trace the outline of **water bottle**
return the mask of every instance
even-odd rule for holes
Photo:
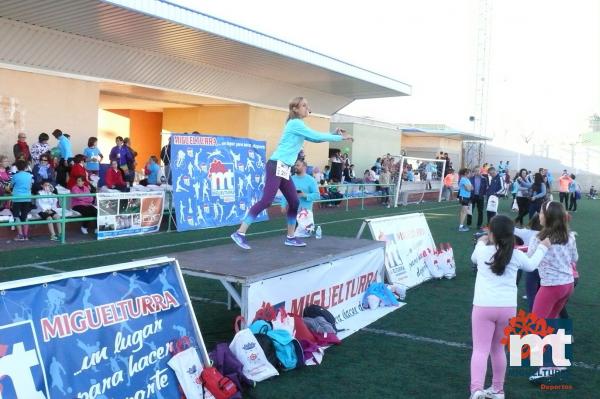
[[[315,234],[315,238],[317,239],[321,239],[322,237],[322,231],[321,226],[317,226],[316,232]]]

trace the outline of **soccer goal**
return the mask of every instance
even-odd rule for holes
[[[402,156],[400,160],[401,169],[396,183],[395,198],[395,205],[401,205],[416,204],[427,201],[432,201],[441,202],[443,186],[443,180],[446,168],[446,160],[424,158],[407,156]]]

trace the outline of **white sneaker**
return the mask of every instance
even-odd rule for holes
[[[486,399],[486,394],[485,392],[481,390],[478,390],[470,394],[470,399]]]
[[[87,235],[88,233],[88,229],[82,226],[81,229],[82,234]]]
[[[299,231],[294,234],[294,236],[298,238],[310,238],[311,236],[312,235],[308,232],[304,231]]]
[[[503,399],[505,398],[505,394],[504,393],[500,393],[493,388],[494,387],[490,387],[486,389],[485,388],[484,392],[486,396],[485,397],[489,399]]]

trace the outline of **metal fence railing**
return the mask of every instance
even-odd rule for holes
[[[56,223],[61,225],[60,241],[63,245],[66,241],[66,227],[68,223],[72,223],[90,221],[95,221],[97,217],[91,217],[71,216],[70,207],[70,199],[78,197],[96,197],[96,193],[86,193],[78,194],[67,193],[63,194],[18,196],[0,196],[0,203],[6,201],[21,200],[34,201],[39,198],[57,198],[60,210],[58,219],[44,220],[32,218],[22,222],[13,216],[11,221],[5,216],[5,221],[0,222],[0,227],[12,227],[27,225],[45,225],[51,223]],[[347,212],[350,208],[350,201],[360,201],[362,211],[365,209],[365,201],[369,199],[389,197],[390,204],[394,196],[394,184],[384,185],[373,183],[354,183],[350,184],[327,185],[328,188],[335,188],[342,196],[341,198],[319,199],[314,201],[315,204],[324,204],[338,202],[345,202],[345,208]],[[167,228],[167,232],[173,231],[175,221],[172,203],[172,191],[165,191],[167,205],[164,210],[164,214],[168,217]],[[376,190],[376,187],[389,187],[389,193],[385,194],[380,190]],[[271,206],[280,206],[280,202],[276,200]]]

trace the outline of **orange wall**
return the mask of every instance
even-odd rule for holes
[[[151,155],[155,155],[160,160],[162,122],[162,113],[158,112],[151,112],[132,110],[130,112],[130,130],[129,134],[132,144],[132,148],[138,152],[137,160],[138,164],[137,169],[142,169]]]

